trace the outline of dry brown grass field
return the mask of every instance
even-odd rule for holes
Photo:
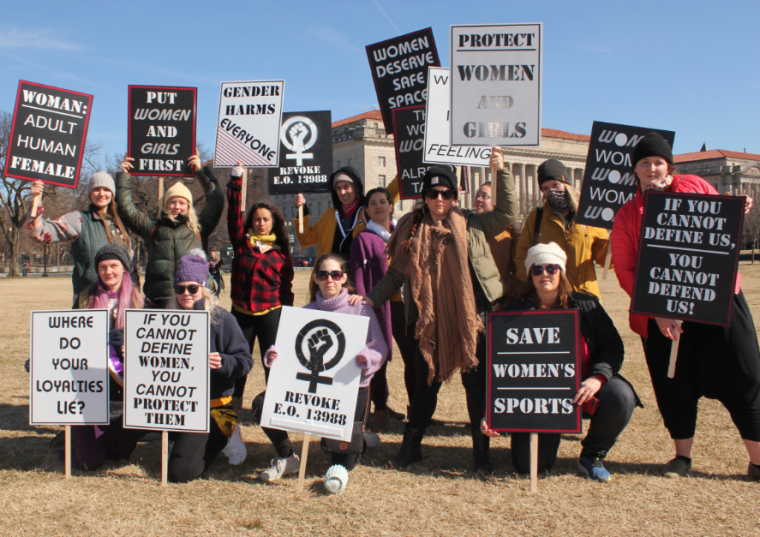
[[[748,457],[724,407],[714,401],[702,400],[691,476],[674,481],[659,476],[659,467],[673,456],[671,443],[657,410],[640,343],[627,326],[628,300],[613,276],[601,285],[604,303],[626,342],[625,376],[633,382],[646,408],[638,410],[605,463],[614,476],[608,484],[591,483],[579,477],[575,466],[580,450],[579,435],[564,435],[557,465],[550,474],[541,475],[538,494],[528,494],[528,481],[511,467],[508,440],[499,438],[491,444],[496,473],[484,479],[470,471],[471,456],[463,387],[457,378],[442,389],[436,416],[447,425],[431,428],[423,444],[425,460],[402,471],[386,471],[382,465],[400,447],[402,424],[396,421],[380,449],[369,454],[352,473],[346,492],[335,496],[325,494],[321,478],[330,460],[315,441],[311,443],[305,493],[296,492],[297,477],[288,476],[273,486],[255,479],[275,454],[262,431],[252,424],[249,409],[242,416],[248,457],[241,466],[230,466],[222,454],[203,478],[189,484],[160,487],[160,442],[140,444],[128,462],[109,462],[92,474],[75,471],[72,479],[66,482],[58,455],[47,445],[60,428],[28,426],[29,377],[22,367],[29,354],[29,311],[36,309],[64,309],[70,305],[71,282],[65,278],[0,279],[0,379],[0,506],[2,535],[452,535],[760,535],[760,484],[746,477]],[[743,287],[756,320],[760,320],[760,265],[742,264]],[[392,409],[405,410],[406,402],[402,378],[403,363],[397,353],[389,369]],[[257,352],[247,388],[246,405],[263,389],[263,374]],[[297,273],[297,306],[305,303],[308,272]],[[300,435],[294,435],[294,447],[300,451]]]

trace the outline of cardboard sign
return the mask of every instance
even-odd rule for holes
[[[529,24],[451,25],[451,144],[458,145],[538,146],[541,139],[542,38],[542,23]]]
[[[210,407],[209,398],[210,371],[209,364],[209,312],[196,310],[155,310],[135,309],[125,311],[124,428],[148,429],[191,432],[209,432]]]
[[[30,399],[30,425],[106,425],[110,423],[109,400],[108,341],[109,323],[107,310],[63,310],[59,311],[32,311],[31,320]]]
[[[450,111],[450,71],[446,68],[430,67],[428,71],[428,97],[427,102],[424,135],[424,151],[423,162],[433,164],[448,164],[462,166],[469,166],[488,167],[491,153],[491,147],[469,145],[465,146],[451,146]]]
[[[31,180],[39,180],[46,183],[73,188],[78,186],[83,154],[92,106],[93,96],[86,94],[34,83],[21,80],[19,84],[7,152],[4,173],[9,177]]]
[[[292,112],[283,114],[282,123],[280,130],[280,153],[279,168],[269,169],[269,195],[289,193],[310,192],[329,192],[328,182],[333,166],[331,111],[314,111],[312,112]]]
[[[278,356],[271,368],[261,420],[261,426],[296,432],[312,434],[322,437],[350,441],[352,432],[361,372],[354,357],[366,346],[369,318],[355,315],[338,314],[308,309],[283,307],[276,340]]]
[[[424,176],[428,168],[432,166],[423,163],[425,120],[425,107],[420,105],[415,107],[393,109],[393,114],[395,130],[394,134],[396,149],[396,158],[398,173],[401,199],[412,199],[421,197]]]
[[[235,167],[240,160],[244,167],[278,167],[279,136],[282,114],[285,80],[255,81],[223,82],[221,88],[216,140],[214,167]]]
[[[196,142],[196,124],[197,88],[150,86],[129,86],[129,156],[135,159],[134,167],[129,173],[134,176],[194,176],[194,172],[188,163],[188,159],[195,154]]]
[[[429,66],[439,67],[440,63],[431,27],[367,46],[366,47],[367,54],[386,131],[393,132],[394,128],[392,110],[403,107],[424,106],[428,96],[427,71]]]
[[[579,223],[612,230],[615,215],[622,205],[633,198],[638,189],[631,159],[634,150],[640,139],[651,132],[656,132],[664,137],[672,148],[675,136],[674,132],[648,128],[599,122],[595,121],[592,126],[591,136],[576,220]]]
[[[736,280],[745,198],[714,195],[688,194],[650,191],[646,194],[631,307],[632,313],[672,318],[725,326],[729,325]]]
[[[571,402],[580,387],[581,378],[578,314],[576,310],[559,310],[505,312],[488,313],[488,406],[486,416],[490,428],[496,431],[512,432],[581,433],[581,409]]]

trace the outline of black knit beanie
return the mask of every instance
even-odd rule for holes
[[[432,187],[439,186],[443,186],[448,187],[455,191],[457,197],[458,199],[458,186],[456,173],[450,166],[440,165],[430,166],[423,179],[423,193]]]
[[[672,165],[674,161],[671,147],[665,139],[659,134],[652,132],[640,139],[636,146],[632,155],[632,163],[635,168],[637,162],[646,157],[661,157]]]
[[[538,167],[538,175],[537,179],[539,187],[545,182],[551,180],[556,180],[567,184],[572,185],[568,178],[568,173],[567,169],[563,163],[555,159],[548,159]]]
[[[100,248],[96,254],[95,259],[95,266],[97,267],[101,261],[110,260],[117,260],[121,262],[127,272],[131,272],[131,264],[128,253],[121,245],[114,243],[109,243]]]

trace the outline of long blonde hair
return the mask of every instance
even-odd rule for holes
[[[201,287],[204,301],[204,310],[210,312],[211,324],[214,325],[218,325],[222,320],[223,313],[224,309],[219,306],[217,297],[206,287]],[[176,294],[172,290],[172,295],[166,305],[166,309],[180,310],[184,309],[179,304],[176,298]]]
[[[194,206],[191,204],[186,214],[188,227],[192,230],[194,234],[200,236],[201,229]],[[177,222],[174,216],[173,216],[165,210],[168,199],[164,204],[164,211],[167,218],[173,222]]]

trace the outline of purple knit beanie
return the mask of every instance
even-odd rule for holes
[[[193,249],[191,253],[182,257],[177,267],[174,280],[174,286],[181,282],[185,282],[192,281],[202,285],[203,287],[207,287],[208,270],[209,268],[204,252],[200,249]]]

